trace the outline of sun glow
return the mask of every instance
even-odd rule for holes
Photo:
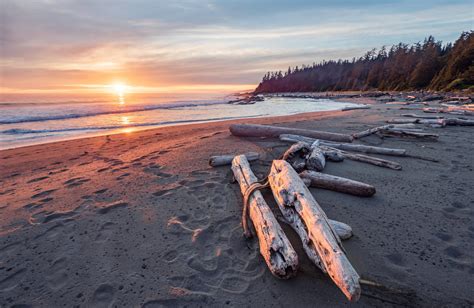
[[[116,83],[112,85],[112,87],[115,92],[118,96],[123,96],[125,93],[128,87],[123,83]]]
[[[125,104],[125,99],[124,97],[129,88],[126,84],[119,82],[112,84],[110,87],[115,94],[117,95],[120,106]]]

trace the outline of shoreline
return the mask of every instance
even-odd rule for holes
[[[267,174],[272,161],[288,148],[287,144],[274,139],[240,138],[230,135],[227,127],[233,123],[269,124],[350,134],[380,125],[403,112],[397,105],[384,104],[368,98],[359,98],[352,101],[371,104],[371,109],[319,112],[277,117],[246,119],[155,128],[136,132],[63,141],[0,151],[2,166],[0,200],[0,253],[4,266],[0,274],[0,303],[40,306],[83,305],[96,304],[126,306],[181,305],[230,306],[247,305],[287,305],[333,307],[347,307],[344,295],[306,257],[295,233],[286,224],[280,223],[298,252],[300,269],[295,279],[284,281],[272,277],[258,252],[258,242],[243,240],[240,224],[242,197],[238,185],[234,184],[229,166],[214,168],[208,166],[209,156],[253,151],[261,154],[261,160],[251,164],[257,177],[262,178]],[[398,294],[363,286],[362,296],[356,307],[391,305],[426,307],[437,305],[468,307],[474,303],[468,287],[474,283],[471,246],[473,248],[472,208],[474,201],[471,192],[473,161],[472,127],[452,127],[430,129],[440,135],[439,142],[422,142],[372,136],[361,140],[363,144],[405,149],[410,153],[438,159],[437,163],[406,157],[380,157],[401,163],[404,170],[396,171],[351,161],[327,164],[325,172],[375,185],[378,192],[371,198],[360,198],[319,189],[310,189],[329,217],[349,224],[354,230],[354,237],[343,243],[349,259],[362,278],[403,292]],[[264,197],[271,201],[271,193],[264,191]]]
[[[41,143],[37,143],[16,147],[10,148],[0,149],[0,152],[5,151],[29,147],[39,146],[54,143],[71,141],[75,141],[83,139],[95,138],[99,137],[126,134],[136,134],[142,132],[155,130],[172,127],[181,127],[185,126],[205,124],[214,123],[224,123],[228,122],[231,123],[240,122],[244,120],[248,120],[259,119],[270,121],[277,118],[296,117],[301,116],[305,117],[310,116],[317,116],[320,114],[335,112],[343,112],[340,108],[339,110],[321,111],[309,112],[293,114],[289,115],[273,116],[263,116],[245,117],[241,117],[233,119],[212,120],[203,120],[201,121],[197,120],[193,122],[181,124],[164,124],[164,125],[147,128],[133,130],[138,127],[127,127],[120,129],[116,129],[122,131],[103,133],[98,132],[96,133],[91,133],[91,136],[80,136],[63,139],[47,142]],[[132,130],[124,132],[123,130],[128,130],[130,129]]]
[[[57,121],[62,121],[58,127],[48,128],[49,120],[13,123],[4,123],[7,127],[3,128],[1,137],[5,140],[1,150],[61,141],[73,140],[90,137],[128,133],[164,127],[177,126],[205,123],[219,122],[231,120],[238,120],[293,115],[304,113],[341,110],[345,108],[348,102],[333,100],[317,103],[314,107],[303,104],[303,108],[291,107],[296,101],[287,101],[288,106],[281,106],[281,102],[276,101],[277,112],[265,111],[270,105],[262,103],[263,99],[247,101],[245,97],[237,100],[219,103],[213,103],[201,105],[193,105],[196,109],[190,108],[190,116],[186,116],[187,109],[184,112],[185,116],[179,116],[175,114],[169,114],[165,117],[151,113],[157,109],[140,109],[137,114],[133,111],[120,113],[125,115],[121,121],[129,121],[128,117],[143,117],[139,122],[122,124],[107,124],[99,129],[89,124],[82,126],[68,122],[87,117],[94,117],[98,114],[85,115],[81,117],[67,117],[61,120],[52,119],[53,123]],[[253,105],[258,102],[256,112],[247,112],[242,110],[242,105]],[[209,106],[209,115],[202,117],[202,107],[207,108],[204,106]],[[304,112],[303,109],[329,109]],[[225,106],[220,109],[213,110],[211,106]],[[163,110],[179,110],[179,106]],[[30,129],[32,122],[36,127]],[[288,113],[285,115],[279,115],[279,113]],[[235,110],[233,114],[228,111]],[[117,114],[111,110],[112,115]],[[278,108],[284,108],[280,112]],[[158,117],[154,120],[153,115]],[[37,123],[42,124],[39,128]],[[103,115],[99,112],[98,116]],[[98,117],[97,121],[102,120]]]

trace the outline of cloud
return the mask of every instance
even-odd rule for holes
[[[432,34],[438,39],[453,40],[463,31],[472,28],[472,4],[468,1],[346,1],[267,1],[234,0],[220,1],[211,0],[163,1],[141,0],[132,1],[54,0],[2,0],[0,28],[2,85],[9,88],[55,87],[66,84],[103,83],[114,78],[126,78],[143,85],[212,84],[257,83],[264,72],[325,59],[350,58],[361,55],[365,50],[402,41],[410,43],[422,40],[426,36]]]

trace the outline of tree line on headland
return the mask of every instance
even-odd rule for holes
[[[433,90],[450,91],[466,89],[474,92],[474,31],[464,32],[455,42],[444,45],[430,36],[422,42],[411,45],[400,43],[388,49],[384,46],[380,50],[372,49],[360,58],[351,60],[325,61],[288,69],[286,72],[268,72],[255,90],[255,93],[297,92],[346,91],[364,91],[371,90],[392,91],[415,90]]]

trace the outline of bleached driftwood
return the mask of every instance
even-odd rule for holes
[[[316,187],[349,194],[359,196],[365,197],[369,197],[375,194],[376,190],[374,186],[368,184],[353,180],[341,177],[308,170],[305,170],[299,174],[301,178],[309,179],[312,187]]]
[[[378,166],[392,169],[397,170],[401,170],[402,166],[399,164],[395,162],[378,158],[376,157],[360,154],[353,153],[326,146],[321,146],[324,152],[325,151],[333,151],[335,150],[340,152],[344,157],[345,158],[352,160],[366,163]]]
[[[339,149],[349,151],[360,152],[368,154],[378,154],[396,156],[406,156],[406,150],[402,149],[390,148],[370,146],[356,144],[338,143],[320,141],[320,144],[324,146],[328,146]],[[290,142],[298,142],[300,141],[310,143],[314,143],[317,139],[310,138],[296,135],[284,134],[280,136],[280,140]]]
[[[217,156],[211,156],[209,160],[209,165],[215,167],[217,166],[230,165],[235,155],[221,155]],[[253,152],[249,152],[244,154],[248,161],[254,161],[259,159],[259,153]]]
[[[245,124],[234,124],[229,127],[231,133],[236,136],[247,137],[274,137],[278,138],[282,134],[296,134],[325,140],[329,140],[341,142],[352,142],[353,138],[349,135],[336,133],[312,130],[272,126],[267,125]]]
[[[381,126],[369,129],[358,133],[352,134],[352,137],[355,139],[359,139],[373,134],[390,126],[391,125],[383,125],[385,126]]]
[[[350,301],[356,301],[359,299],[361,290],[359,282],[359,276],[347,258],[338,237],[330,224],[326,215],[296,172],[285,160],[274,160],[271,169],[269,176],[269,182],[276,201],[285,218],[301,238],[305,252],[312,261],[327,274],[346,296]]]
[[[310,145],[307,143],[303,142],[299,142],[294,144],[283,154],[283,157],[281,158],[290,163],[295,170],[302,171],[306,166],[306,158],[309,153],[310,153],[311,149]]]
[[[294,249],[264,199],[261,193],[257,190],[250,195],[249,200],[249,216],[253,223],[259,242],[260,252],[273,275],[284,279],[292,277],[296,274],[298,263],[298,258]],[[234,158],[232,162],[232,170],[235,178],[239,183],[242,193],[244,195],[250,185],[258,181],[251,169],[248,161],[244,155],[239,155]]]
[[[324,169],[326,162],[325,156],[323,152],[319,146],[319,141],[320,140],[316,141],[311,145],[310,152],[307,156],[306,161],[306,168],[310,170],[321,171]]]
[[[428,119],[440,119],[444,117],[442,116],[435,116],[425,115],[409,114],[403,114],[400,116],[413,118]]]
[[[474,111],[470,110],[457,108],[458,109],[448,108],[423,108],[423,112],[428,113],[444,113],[458,115],[465,115],[470,116],[474,115]]]
[[[397,119],[393,119],[387,120],[387,123],[396,124],[408,124],[410,123],[415,124],[436,125],[441,127],[445,127],[446,123],[444,119],[429,119],[409,118],[401,118]],[[390,127],[386,129],[391,129],[394,127]]]

